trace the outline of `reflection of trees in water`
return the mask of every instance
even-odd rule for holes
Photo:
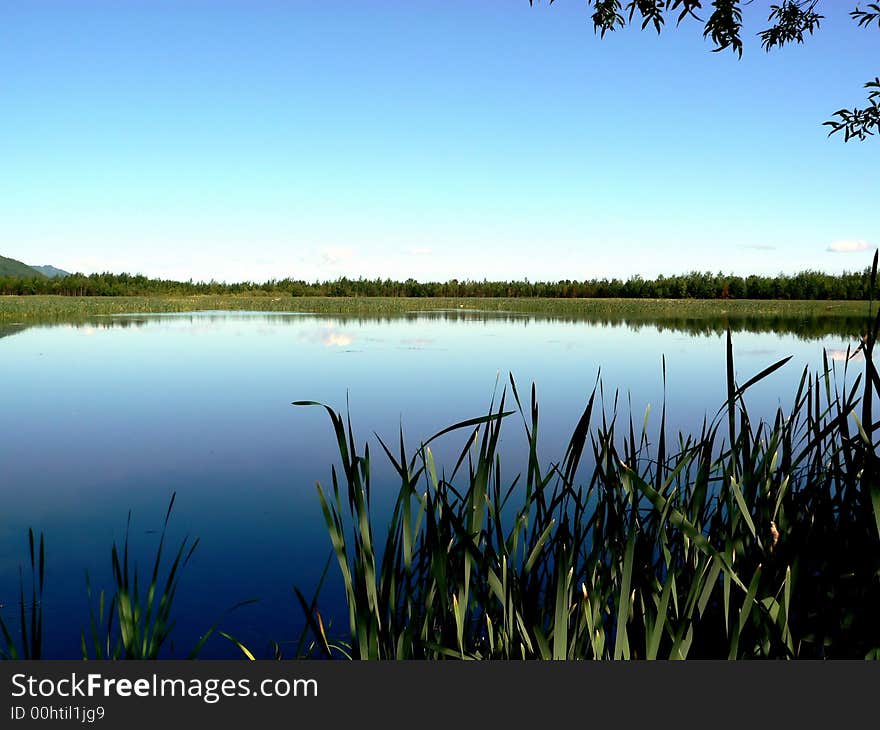
[[[135,328],[141,328],[145,326],[149,323],[149,319],[143,318],[126,317],[113,320],[106,320],[90,321],[87,323],[73,323],[75,327],[82,327],[87,326],[96,329],[115,329],[120,328],[124,329]]]
[[[0,338],[1,338],[17,334],[27,328],[27,325],[19,324],[8,324],[4,325],[0,325]]]
[[[813,340],[832,335],[844,337],[858,336],[864,328],[865,318],[856,316],[825,316],[821,317],[769,315],[740,315],[715,317],[655,316],[593,314],[573,315],[555,315],[470,311],[436,311],[432,312],[413,312],[397,316],[314,315],[314,319],[342,324],[370,324],[406,321],[433,321],[479,323],[485,324],[499,322],[527,327],[534,323],[545,322],[571,324],[589,324],[607,327],[626,327],[636,332],[647,329],[698,336],[714,336],[723,334],[729,325],[733,332],[764,333],[793,336],[803,340]]]
[[[670,318],[652,321],[644,320],[622,322],[608,322],[613,325],[625,324],[636,330],[646,327],[654,327],[660,331],[674,331],[696,336],[710,336],[724,334],[728,325],[733,332],[766,333],[781,335],[792,335],[802,340],[814,340],[830,335],[845,337],[857,337],[865,327],[865,318],[856,316],[832,317],[737,316],[716,320],[702,319]]]
[[[386,315],[370,315],[248,312],[184,313],[95,317],[72,321],[66,317],[37,323],[0,325],[0,338],[20,333],[32,327],[65,326],[106,330],[140,328],[159,322],[169,322],[189,324],[251,320],[274,324],[292,323],[305,320],[344,325],[390,324],[403,321],[412,322],[422,321],[487,324],[501,322],[524,327],[537,323],[588,324],[616,328],[625,327],[635,332],[647,329],[705,337],[722,335],[729,325],[733,332],[762,333],[794,336],[802,340],[815,340],[826,336],[857,337],[865,327],[865,317],[845,315],[808,316],[754,315],[691,316],[593,313],[570,315],[480,311],[476,310],[435,310]]]
[[[105,330],[122,328],[124,329],[145,327],[150,321],[145,318],[121,318],[117,320],[98,320],[94,319],[73,321],[61,318],[56,319],[50,318],[44,321],[18,324],[0,324],[0,338],[15,335],[32,328],[41,329],[64,326],[71,327],[78,329]]]

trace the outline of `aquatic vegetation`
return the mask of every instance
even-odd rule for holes
[[[336,435],[341,468],[332,467],[330,488],[318,485],[318,496],[345,591],[348,614],[347,630],[341,633],[316,607],[309,616],[319,654],[363,659],[516,658],[558,659],[880,657],[880,481],[877,466],[877,421],[872,417],[880,386],[872,355],[880,324],[880,315],[870,320],[860,346],[843,359],[842,371],[826,356],[817,375],[805,369],[788,412],[779,409],[772,423],[751,421],[746,404],[747,391],[787,363],[786,357],[739,384],[735,379],[731,334],[727,335],[727,401],[697,434],[667,434],[665,403],[656,430],[618,415],[618,394],[606,395],[597,381],[562,457],[543,468],[539,460],[539,410],[535,385],[525,405],[512,378],[486,416],[457,424],[428,439],[409,455],[401,435],[398,446],[378,442],[401,482],[391,516],[375,515],[371,505],[371,456],[368,444],[359,450],[349,420],[325,405]],[[529,459],[525,473],[510,477],[499,452],[502,422],[519,413]],[[438,437],[463,430],[468,436],[454,465],[438,469],[430,446]],[[863,355],[864,371],[851,383],[846,379],[855,354]]]
[[[534,388],[524,405],[513,380],[487,416],[451,427],[469,433],[459,457],[450,470],[437,470],[428,440],[409,456],[402,440],[396,448],[379,441],[400,479],[400,490],[384,536],[373,531],[369,446],[358,452],[349,423],[329,408],[343,469],[332,471],[330,489],[317,489],[344,586],[348,610],[348,633],[329,637],[319,613],[312,623],[323,654],[359,658],[509,658],[866,657],[880,651],[880,629],[874,620],[880,607],[879,485],[876,480],[875,429],[858,419],[858,380],[847,393],[837,392],[832,365],[813,378],[805,371],[790,413],[779,412],[772,424],[751,422],[743,401],[748,389],[783,364],[782,360],[741,385],[729,380],[729,402],[698,434],[671,436],[665,431],[665,409],[656,433],[617,418],[617,398],[605,404],[600,384],[592,392],[562,459],[542,469],[538,459],[539,406]],[[530,463],[525,474],[507,477],[497,448],[510,397],[523,421]],[[877,393],[873,377],[861,413]],[[589,456],[590,469],[578,469]]]
[[[129,558],[129,544],[131,517],[129,513],[121,554],[115,542],[111,550],[112,572],[115,586],[108,605],[103,589],[97,596],[97,610],[91,606],[89,631],[91,646],[87,643],[86,632],[82,631],[81,640],[83,658],[112,659],[156,659],[170,635],[173,624],[171,613],[182,571],[198,546],[198,539],[191,542],[185,537],[173,557],[163,581],[159,579],[167,528],[175,499],[173,495],[166,513],[146,591],[140,591],[138,568]],[[90,605],[93,601],[90,576],[86,573],[86,588]]]
[[[13,636],[9,627],[0,614],[0,659],[18,659],[33,660],[40,659],[42,654],[43,620],[42,600],[45,581],[45,552],[44,537],[40,533],[38,549],[35,545],[34,531],[30,529],[28,534],[31,581],[31,592],[30,601],[26,601],[23,576],[20,571],[18,611],[18,642]]]

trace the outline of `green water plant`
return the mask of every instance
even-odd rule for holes
[[[108,600],[103,590],[99,592],[95,610],[90,575],[86,573],[86,588],[90,603],[89,644],[85,630],[81,636],[82,658],[113,659],[156,659],[166,643],[173,627],[172,608],[182,572],[198,545],[198,539],[191,542],[186,537],[182,540],[164,576],[160,577],[166,534],[176,495],[172,495],[165,516],[148,583],[145,590],[137,567],[130,558],[129,549],[131,516],[129,512],[121,553],[115,541],[110,552],[114,590]]]
[[[14,638],[12,629],[7,624],[0,612],[0,659],[15,659],[36,660],[41,658],[43,642],[43,594],[45,582],[45,549],[43,533],[39,537],[38,547],[35,541],[33,529],[29,529],[28,534],[31,581],[30,601],[26,599],[23,574],[20,568],[19,577],[18,618],[18,636]]]
[[[130,557],[129,546],[131,518],[129,514],[121,552],[114,541],[111,551],[111,561],[114,589],[109,598],[103,590],[94,596],[90,576],[86,573],[86,588],[90,608],[88,632],[81,631],[81,650],[84,659],[156,659],[168,655],[167,650],[174,623],[172,610],[182,574],[200,542],[184,537],[171,557],[170,565],[163,567],[167,528],[176,497],[176,492],[169,501],[147,586],[140,580],[137,565]],[[211,636],[215,634],[234,644],[246,658],[253,660],[254,654],[235,637],[219,629],[219,619],[202,635],[186,656],[190,659],[196,659]],[[226,611],[223,616],[240,607],[255,602],[251,599],[236,604]]]
[[[369,443],[359,449],[350,421],[326,405],[335,434],[342,469],[332,468],[330,488],[316,488],[344,589],[348,614],[347,631],[331,635],[315,606],[303,607],[322,655],[362,659],[515,658],[561,659],[875,657],[880,649],[880,500],[873,405],[880,394],[880,381],[872,357],[880,320],[870,316],[859,345],[848,352],[841,366],[825,355],[819,373],[804,370],[789,409],[764,422],[749,417],[748,392],[788,362],[782,359],[742,382],[736,380],[731,333],[727,331],[727,402],[693,434],[667,432],[665,397],[657,427],[622,416],[619,393],[607,394],[598,378],[560,459],[541,466],[537,388],[524,403],[512,378],[484,417],[458,423],[407,451],[402,433],[396,446],[377,440],[400,482],[390,514],[377,516],[373,510]],[[527,468],[510,476],[501,451],[502,424],[517,412],[523,425]],[[449,468],[438,469],[430,446],[436,438],[465,431],[462,450]],[[850,378],[857,357],[864,361],[864,372]],[[876,255],[870,285],[876,286]]]

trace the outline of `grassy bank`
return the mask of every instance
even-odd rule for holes
[[[805,338],[814,338],[826,335],[853,336],[860,332],[867,303],[855,301],[775,300],[620,299],[474,298],[326,297],[220,295],[133,297],[0,296],[0,330],[14,331],[31,325],[61,323],[85,323],[101,316],[138,313],[177,313],[203,311],[299,312],[367,320],[430,315],[450,319],[527,315],[556,321],[582,322],[638,328],[648,326],[694,334],[722,334],[728,327],[733,331],[792,333]]]
[[[845,322],[864,315],[867,303],[854,301],[643,299],[406,298],[390,297],[317,297],[211,295],[176,297],[110,297],[0,296],[0,323],[18,323],[75,322],[102,315],[138,313],[168,313],[213,310],[278,312],[305,312],[321,314],[372,317],[402,316],[408,313],[479,310],[485,312],[530,314],[574,320],[652,322],[660,320],[744,322],[750,320],[832,321]]]

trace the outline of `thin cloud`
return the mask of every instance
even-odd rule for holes
[[[320,256],[323,263],[334,265],[350,261],[353,257],[353,253],[351,249],[340,247],[326,247],[320,250]]]
[[[429,256],[433,254],[433,249],[426,247],[418,247],[409,250],[409,254],[413,256]]]
[[[319,330],[299,333],[300,339],[322,345],[328,348],[337,348],[348,347],[355,341],[355,337],[350,333],[331,327],[325,327]]]
[[[347,333],[330,331],[323,336],[322,341],[325,347],[346,347],[352,344],[354,338]]]
[[[761,251],[769,251],[776,250],[777,247],[773,245],[763,244],[753,244],[749,245],[743,245],[742,247],[746,249]]]
[[[834,241],[828,246],[827,251],[837,253],[854,253],[867,251],[869,247],[868,242],[862,239],[843,239]]]

